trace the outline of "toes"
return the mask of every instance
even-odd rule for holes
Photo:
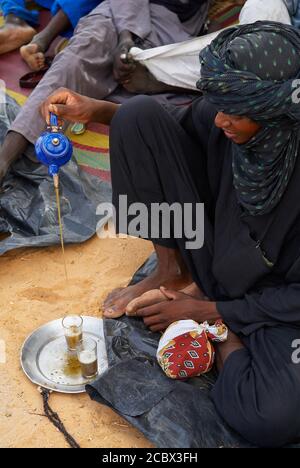
[[[115,319],[121,317],[123,314],[124,316],[124,309],[119,308],[115,307],[111,307],[111,308],[106,309],[103,314],[104,317],[106,318]]]
[[[33,67],[38,70],[41,70],[45,65],[45,57],[43,53],[36,53],[32,58],[32,67]]]
[[[21,55],[24,60],[32,70],[38,71],[45,67],[45,57],[44,53],[38,51],[38,45],[36,44],[28,44],[28,45],[21,47],[20,51]]]
[[[45,57],[43,53],[41,52],[39,52],[35,54],[35,57],[36,61],[44,64],[45,62]]]

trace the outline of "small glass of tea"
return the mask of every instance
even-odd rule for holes
[[[77,349],[77,354],[78,360],[80,364],[83,377],[88,379],[92,379],[96,377],[98,373],[98,365],[97,346],[97,342],[90,338],[84,338],[81,343],[78,344]]]
[[[62,322],[63,327],[68,348],[71,351],[76,351],[78,345],[82,342],[83,332],[82,333],[83,320],[81,316],[75,315],[71,315],[65,317]]]

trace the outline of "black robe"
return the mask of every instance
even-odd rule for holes
[[[297,161],[293,176],[280,204],[268,215],[254,217],[245,214],[238,203],[233,183],[232,166],[232,144],[214,124],[216,110],[202,98],[185,109],[164,108],[147,97],[137,97],[122,106],[113,120],[111,131],[111,160],[114,203],[117,207],[119,194],[127,194],[129,203],[142,202],[147,205],[154,203],[205,203],[205,242],[203,248],[189,251],[185,247],[186,239],[151,239],[156,243],[180,249],[194,280],[216,304],[224,321],[242,340],[245,348],[230,355],[212,393],[216,407],[228,424],[253,443],[264,446],[280,446],[300,436],[300,364],[293,353],[300,337],[300,208],[298,193],[300,182],[300,160]]]
[[[177,14],[177,15],[182,22],[186,21],[193,17],[201,7],[204,3],[208,3],[211,0],[151,0],[151,3],[159,4],[165,7],[171,11]]]
[[[232,167],[232,142],[213,124],[216,112],[211,105],[201,98],[187,109],[176,109],[171,111],[187,133],[198,141],[205,159],[207,179],[213,199],[213,211],[210,220],[213,226],[213,246],[207,242],[205,246],[211,253],[211,267],[215,281],[207,285],[207,291],[211,298],[218,301],[218,307],[234,332],[248,333],[260,326],[282,323],[293,324],[300,327],[300,205],[299,201],[300,187],[300,157],[297,161],[290,184],[280,204],[271,214],[260,216],[247,216],[238,204],[233,182]]]

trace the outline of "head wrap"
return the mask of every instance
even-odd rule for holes
[[[246,212],[252,215],[261,215],[271,212],[280,201],[288,185],[294,169],[299,150],[300,128],[300,93],[296,87],[300,88],[300,59],[300,31],[291,26],[265,21],[228,29],[223,32],[206,48],[200,52],[201,76],[197,86],[211,103],[224,113],[240,116],[245,116],[261,124],[262,128],[250,141],[242,145],[233,144],[233,170],[234,184],[239,202]]]

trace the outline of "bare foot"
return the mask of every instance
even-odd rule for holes
[[[57,13],[53,16],[51,20],[48,24],[42,31],[35,35],[30,44],[29,44],[21,49],[20,52],[23,58],[32,70],[37,71],[41,70],[45,64],[45,54],[50,46],[53,40],[64,31],[66,31],[71,25],[68,17],[61,8]]]
[[[20,53],[23,59],[33,71],[38,71],[45,67],[45,56],[39,44],[34,42],[30,42],[32,43],[25,45],[20,48]]]
[[[25,22],[17,18],[12,15],[8,15],[4,26],[0,28],[0,55],[13,51],[30,42],[36,33],[35,29],[30,26]]]
[[[176,260],[174,255],[174,263],[169,263],[168,267],[161,268],[160,266],[148,277],[139,283],[135,285],[124,288],[119,288],[115,290],[108,296],[103,305],[104,312],[103,315],[108,318],[117,318],[121,316],[126,312],[126,308],[134,299],[138,298],[148,291],[157,290],[161,285],[176,290],[181,290],[191,283],[191,278],[185,266],[180,261]]]

